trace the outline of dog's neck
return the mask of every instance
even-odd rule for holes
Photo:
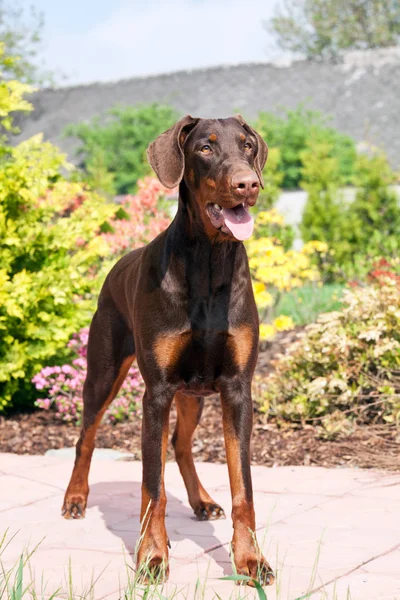
[[[164,269],[171,266],[171,259],[173,255],[186,265],[185,272],[189,274],[195,288],[200,287],[203,293],[206,288],[214,289],[229,282],[234,276],[234,270],[236,261],[245,251],[244,245],[240,242],[225,240],[221,242],[211,238],[206,231],[195,199],[185,183],[181,181],[177,213],[168,230],[164,258]]]

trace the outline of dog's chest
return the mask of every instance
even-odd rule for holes
[[[170,332],[159,337],[155,346],[155,352],[158,364],[164,370],[170,383],[177,385],[181,389],[195,395],[205,395],[218,392],[218,384],[221,378],[238,372],[246,368],[254,348],[255,338],[253,328],[248,325],[240,325],[235,327],[229,324],[228,311],[216,305],[215,309],[211,311],[199,300],[193,314],[194,318],[180,331]]]
[[[181,281],[176,277],[165,276],[163,286],[165,307],[163,325],[164,332],[158,335],[154,350],[157,362],[167,376],[169,382],[193,394],[204,395],[218,391],[218,382],[222,376],[233,374],[246,366],[253,348],[254,332],[248,325],[243,325],[243,316],[253,309],[246,294],[248,275],[247,271],[241,274],[241,269],[233,270],[233,263],[228,270],[226,265],[221,266],[220,272],[215,268],[202,273],[202,269],[196,268],[192,276],[188,277],[187,269],[183,271]]]
[[[211,330],[191,329],[167,338],[163,350],[165,367],[169,381],[178,385],[180,389],[199,395],[205,395],[217,391],[216,386],[218,379],[225,372],[228,351],[227,346],[228,332]]]

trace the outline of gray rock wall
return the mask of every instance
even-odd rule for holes
[[[298,61],[283,65],[270,63],[248,64],[181,72],[91,85],[42,90],[33,95],[34,112],[20,122],[24,132],[18,139],[24,139],[39,132],[71,155],[75,147],[74,140],[63,138],[62,133],[66,125],[89,120],[117,103],[128,104],[159,102],[172,104],[182,115],[187,113],[205,117],[224,117],[238,111],[251,120],[262,110],[278,112],[280,107],[294,107],[301,101],[308,101],[309,106],[332,116],[333,125],[359,142],[366,140],[385,149],[393,165],[398,168],[400,160],[400,48],[386,50],[349,53],[342,64],[323,62]]]

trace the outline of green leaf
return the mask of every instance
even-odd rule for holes
[[[236,574],[237,575],[232,575],[221,578],[219,578],[223,581],[246,582],[252,582],[257,592],[259,600],[267,600],[267,597],[262,587],[258,581],[250,577],[244,575],[240,575]]]

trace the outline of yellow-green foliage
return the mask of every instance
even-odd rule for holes
[[[280,357],[275,363],[275,371],[258,387],[262,391],[260,400],[265,411],[290,420],[303,421],[310,419],[321,419],[327,433],[332,435],[346,424],[345,419],[357,417],[360,421],[398,421],[400,417],[400,287],[397,279],[381,280],[380,286],[360,287],[349,290],[343,296],[344,310],[319,315],[317,322],[307,327],[304,336],[294,343],[285,356]]]
[[[60,175],[60,169],[67,167],[64,156],[49,143],[44,143],[39,134],[14,148],[9,147],[3,137],[0,146],[0,411],[12,404],[29,404],[33,402],[31,378],[41,367],[57,360],[57,354],[64,352],[71,335],[87,324],[94,305],[94,298],[99,286],[99,279],[94,277],[101,267],[101,257],[107,253],[107,245],[98,235],[100,226],[115,213],[115,207],[107,204],[101,197],[85,190],[80,184],[66,182]],[[0,109],[3,125],[13,126],[8,112],[28,107],[21,97],[28,88],[11,81],[1,84]]]
[[[247,245],[248,251],[250,268],[255,281],[262,283],[266,288],[270,288],[279,292],[289,291],[295,287],[299,287],[305,283],[311,281],[318,281],[320,277],[318,270],[311,262],[310,257],[316,252],[326,253],[327,248],[326,244],[319,242],[310,242],[304,246],[300,251],[293,250],[285,251],[282,245],[278,240],[271,238],[261,238],[250,241]]]
[[[285,224],[284,219],[275,208],[271,208],[273,209],[260,211],[257,215],[256,220],[254,234],[254,238],[272,238],[281,243],[285,251],[290,249],[293,244],[295,233],[293,228],[289,225]]]
[[[328,249],[326,244],[318,241],[312,241],[304,245],[300,251],[285,249],[285,225],[282,216],[273,209],[269,211],[263,211],[258,214],[256,220],[254,237],[246,243],[256,303],[261,314],[261,320],[271,320],[271,310],[277,303],[281,294],[312,281],[316,282],[320,281],[320,273],[313,263],[316,255],[322,257],[326,254]],[[279,331],[289,329],[295,325],[289,317],[279,316],[270,323],[262,323],[260,327],[260,339],[271,339]],[[274,233],[273,237],[261,237],[266,230]]]
[[[17,81],[7,81],[2,78],[2,73],[1,68],[11,66],[17,59],[10,57],[6,57],[4,54],[4,44],[0,43],[0,124],[3,129],[9,132],[12,128],[12,117],[9,113],[20,110],[30,110],[31,108],[30,104],[23,98],[24,94],[32,91],[31,86]]]

